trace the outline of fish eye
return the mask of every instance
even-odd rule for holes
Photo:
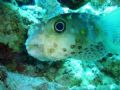
[[[63,20],[59,20],[57,21],[56,21],[54,25],[54,29],[55,31],[60,33],[64,31],[66,27],[66,25],[64,21]]]

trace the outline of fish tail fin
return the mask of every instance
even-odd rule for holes
[[[101,35],[103,36],[101,36],[105,45],[108,50],[110,50],[110,52],[118,54],[120,54],[120,8],[115,9],[117,10],[112,11],[112,12],[107,14],[100,17],[100,21],[99,19],[97,23],[98,24],[100,29],[102,33]]]

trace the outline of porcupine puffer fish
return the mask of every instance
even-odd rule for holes
[[[120,8],[116,10],[115,10],[108,14],[99,16],[98,17],[93,15],[82,13],[74,13],[62,14],[55,17],[51,19],[46,23],[42,23],[37,25],[33,25],[31,29],[29,30],[33,32],[33,33],[30,32],[27,39],[25,44],[26,46],[26,48],[29,54],[35,58],[42,61],[53,61],[64,60],[68,58],[72,58],[77,59],[92,61],[94,60],[98,60],[104,57],[108,53],[115,53],[119,54],[120,52],[120,17],[119,19],[120,13]]]

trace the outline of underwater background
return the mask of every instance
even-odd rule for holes
[[[0,0],[0,90],[120,90],[120,17],[120,0]]]

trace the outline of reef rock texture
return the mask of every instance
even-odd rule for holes
[[[41,7],[36,6],[32,5],[27,5],[20,7],[19,11],[21,16],[25,18],[23,19],[27,19],[23,21],[26,21],[24,23],[25,25],[29,25],[33,23],[40,23],[43,19],[46,14],[46,10],[41,8]]]
[[[3,82],[1,80],[0,83],[0,90],[7,90],[6,87],[5,87]]]
[[[108,56],[102,60],[100,61],[102,62],[100,62],[102,66],[101,67],[101,71],[105,73],[107,75],[113,78],[118,85],[120,82],[120,56],[118,55],[111,55],[109,56]]]
[[[7,77],[6,70],[4,66],[0,66],[0,79],[1,81],[5,81]]]
[[[44,20],[49,19],[56,16],[60,14],[63,14],[64,12],[62,8],[58,2],[56,1],[58,0],[35,0],[35,4],[40,7],[41,7],[46,10],[45,18],[47,18]]]
[[[68,90],[68,89],[61,85],[56,83],[53,83],[49,82],[43,78],[37,77],[36,78],[22,75],[20,74],[12,73],[8,72],[8,78],[6,79],[6,83],[9,89],[12,90],[22,90],[20,89],[25,90]]]
[[[5,83],[7,76],[6,68],[4,66],[0,65],[0,90],[8,90],[6,87],[6,83]]]
[[[28,5],[29,4],[31,4],[29,5],[34,4],[34,0],[3,0],[1,1],[8,2],[9,2],[17,6]]]
[[[91,76],[94,74],[87,73],[86,74],[88,74],[88,76],[87,78],[85,74],[85,76],[86,77],[82,76],[84,79],[83,79],[79,81],[77,79],[79,78],[73,78],[73,76],[78,77],[81,75],[78,73],[75,75],[74,70],[70,69],[70,65],[69,68],[70,71],[65,71],[67,72],[63,74],[63,76],[67,76],[66,80],[65,78],[61,78],[63,81],[63,83],[59,82],[57,83],[54,81],[51,82],[46,79],[46,77],[40,76],[42,77],[36,76],[38,77],[33,76],[35,77],[32,76],[16,73],[11,72],[7,71],[2,72],[2,76],[5,73],[7,77],[6,77],[3,82],[3,80],[0,80],[0,90],[22,90],[20,89],[25,90],[107,90],[105,89],[114,90],[119,90],[119,86],[111,82],[109,78],[106,78],[104,75],[102,79],[104,82],[109,82],[109,85],[108,83],[104,83],[104,85],[100,84],[101,83],[101,79],[100,79],[101,77],[98,78],[93,81],[98,83],[95,84],[97,84],[96,86],[88,83],[88,82],[85,81],[87,80],[91,83],[93,82],[91,82],[92,78]],[[79,85],[84,82],[88,85]],[[72,86],[68,86],[71,84],[72,84]],[[79,68],[78,64],[77,66],[74,67],[77,67],[78,66]],[[84,75],[85,73],[84,71],[83,73]],[[100,75],[96,75],[94,76],[98,76]],[[77,70],[76,68],[73,69]],[[67,61],[66,63],[68,63]],[[69,73],[70,72],[72,73]]]
[[[86,86],[84,87],[89,88],[89,86],[94,86],[94,87],[102,85],[109,85],[107,86],[114,84],[114,81],[110,77],[103,74],[97,67],[94,63],[91,63],[83,62],[79,60],[69,59],[71,60],[67,60],[63,65],[58,72],[58,73],[55,79],[56,81],[57,82],[64,85],[72,87],[70,86]]]
[[[17,3],[19,3],[17,4],[21,6],[22,5],[34,4],[34,0],[16,0]],[[14,1],[15,0],[13,0],[13,1]]]
[[[7,4],[0,2],[0,43],[4,43],[4,44],[9,46],[9,48],[11,48],[15,51],[20,51],[24,45],[25,40],[26,36],[25,37],[27,30],[25,30],[25,27],[22,21],[22,19],[18,11],[19,9],[19,8],[14,6],[10,4]]]
[[[89,0],[93,7],[97,9],[104,9],[109,6],[119,6],[120,5],[120,1],[118,0]]]

